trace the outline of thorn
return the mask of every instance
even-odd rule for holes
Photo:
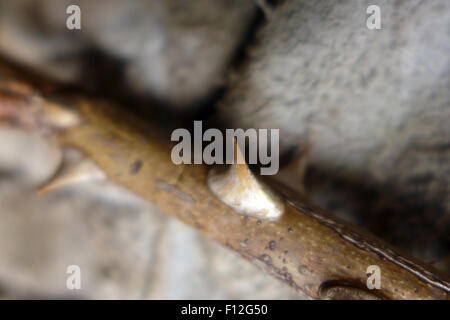
[[[307,195],[305,184],[305,179],[308,166],[309,155],[311,148],[308,144],[307,146],[301,149],[297,149],[287,165],[280,170],[277,178],[287,185],[289,186],[303,195]]]
[[[22,94],[27,89],[22,89],[18,92],[14,91],[10,91],[0,88],[0,124],[4,126],[14,124],[14,126],[19,126],[30,129],[43,128],[67,129],[81,123],[78,114],[74,111],[60,103],[52,102],[37,95],[31,95],[27,96]]]
[[[251,171],[245,161],[236,139],[234,141],[234,163],[225,171],[214,168],[208,173],[208,185],[211,190],[220,200],[240,214],[265,220],[274,221],[280,219],[284,212],[284,204],[280,197],[273,192],[267,185],[257,179]]]
[[[70,184],[74,184],[79,182],[90,181],[90,182],[97,181],[103,181],[106,177],[102,170],[91,160],[87,158],[84,158],[76,163],[69,165],[63,165],[57,172],[53,178],[35,191],[39,194],[44,194],[56,189]]]
[[[42,100],[44,99],[40,98],[35,98],[38,102],[44,105],[43,112],[43,120],[50,125],[56,128],[66,129],[78,125],[80,122],[79,117],[74,111],[64,107],[64,105],[51,102],[47,100]]]

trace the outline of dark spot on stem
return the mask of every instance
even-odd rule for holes
[[[143,162],[141,160],[137,160],[130,166],[129,173],[132,175],[134,175],[138,173],[142,167],[143,166]]]
[[[273,251],[274,250],[275,250],[277,246],[276,242],[272,240],[272,241],[269,242],[267,248]]]

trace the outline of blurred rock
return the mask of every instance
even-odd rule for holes
[[[207,99],[212,92],[223,85],[223,78],[236,50],[244,40],[247,32],[255,19],[256,9],[253,1],[227,0],[135,0],[131,1],[115,0],[44,0],[17,0],[0,2],[0,51],[18,61],[32,66],[40,71],[64,81],[81,84],[101,85],[92,81],[96,67],[100,73],[106,71],[98,67],[109,57],[123,65],[124,82],[137,94],[149,95],[154,99],[163,101],[173,107],[180,108],[192,107],[196,103]],[[72,4],[80,5],[81,11],[82,30],[69,31],[66,26],[66,8]],[[100,61],[86,63],[86,53],[90,50],[100,50]],[[111,75],[99,75],[101,81],[112,81]]]

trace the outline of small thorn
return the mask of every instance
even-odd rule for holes
[[[233,140],[234,148],[234,153],[233,151],[234,157],[234,164],[244,164],[246,167],[246,162],[241,150],[238,144],[236,137],[234,137],[234,142]]]
[[[79,182],[90,181],[90,182],[97,181],[103,181],[106,177],[102,170],[90,159],[85,158],[74,164],[68,165],[63,165],[58,171],[52,179],[36,190],[37,194],[44,194],[53,190],[70,184],[74,184]]]
[[[285,184],[297,191],[303,195],[307,195],[305,183],[305,178],[307,170],[310,151],[310,147],[309,145],[301,149],[297,149],[286,166],[282,167],[279,173],[277,178]]]
[[[64,107],[64,105],[51,102],[52,101],[44,100],[41,98],[34,98],[44,105],[43,112],[43,121],[56,128],[65,129],[78,125],[80,121],[79,117],[74,111]]]
[[[267,185],[257,179],[246,164],[245,160],[235,138],[234,143],[234,163],[225,171],[220,171],[215,168],[210,171],[208,177],[208,184],[213,193],[223,202],[232,208],[238,213],[244,215],[254,217],[265,220],[274,221],[280,219],[284,212],[284,204],[280,197],[273,192]]]

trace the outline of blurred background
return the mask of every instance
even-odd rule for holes
[[[227,128],[280,128],[281,150],[284,167],[277,178],[299,190],[304,190],[314,201],[345,219],[362,226],[393,244],[449,274],[450,264],[450,2],[446,0],[344,0],[286,0],[282,1],[212,0],[0,0],[0,54],[44,75],[94,94],[106,96],[132,108],[165,115],[170,126],[200,118]],[[53,174],[62,156],[72,161],[80,156],[76,150],[66,150],[63,156],[38,136],[14,130],[0,129],[0,298],[6,298],[181,299],[299,299],[303,297],[230,251],[181,224],[120,187],[107,183],[88,183],[64,188],[39,196],[33,191]],[[75,293],[66,289],[66,266],[76,264],[82,268],[83,288]],[[372,4],[380,5],[382,30],[368,30],[366,8]],[[81,7],[81,30],[68,30],[66,9],[71,3]]]

